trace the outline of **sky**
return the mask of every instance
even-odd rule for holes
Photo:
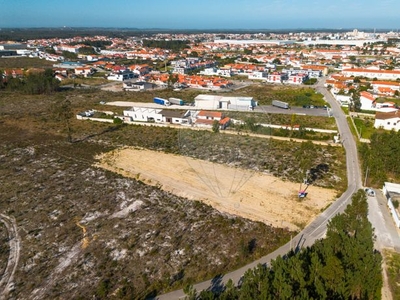
[[[356,29],[369,28],[397,30],[400,26],[400,0],[223,0],[147,0],[19,0],[0,0],[0,28],[25,27],[117,27],[146,29],[150,28],[173,29],[298,29],[316,29],[320,28],[339,29]]]

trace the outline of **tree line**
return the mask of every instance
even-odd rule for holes
[[[368,207],[365,192],[360,189],[352,198],[352,202],[343,213],[334,217],[329,223],[325,239],[319,240],[312,247],[290,252],[286,257],[279,257],[268,266],[262,265],[246,271],[238,287],[231,280],[225,285],[219,285],[218,280],[214,281],[214,284],[210,290],[197,293],[192,286],[188,286],[184,289],[188,299],[306,299],[380,299],[382,286],[381,263],[382,258],[380,253],[374,250],[373,241],[374,231],[367,218]]]
[[[9,76],[5,77],[4,78],[0,77],[0,90],[17,91],[27,94],[49,94],[57,91],[59,87],[59,81],[54,78],[53,71],[50,69],[46,69],[45,71],[31,72],[22,78]],[[0,74],[4,74],[3,73],[0,69]]]
[[[370,138],[371,142],[369,144],[363,143],[360,145],[359,150],[363,163],[363,169],[366,174],[368,167],[368,185],[381,186],[384,182],[388,180],[389,173],[391,177],[398,178],[400,177],[400,165],[397,160],[400,154],[400,132],[389,131],[391,132],[374,132]]]
[[[151,40],[143,39],[142,42],[143,47],[155,48],[168,49],[174,51],[180,51],[186,48],[189,48],[189,43],[191,42],[184,40],[173,40],[169,41],[163,40]]]

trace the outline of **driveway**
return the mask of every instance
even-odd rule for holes
[[[375,241],[375,247],[380,251],[386,248],[392,249],[396,251],[396,252],[400,252],[400,244],[399,229],[397,229],[393,219],[387,206],[387,201],[381,190],[375,189],[375,197],[368,196],[368,203],[369,209],[368,214],[368,218],[372,225],[375,229],[376,240]]]

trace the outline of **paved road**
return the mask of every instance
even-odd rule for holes
[[[400,240],[398,231],[389,210],[387,206],[387,201],[381,190],[374,189],[376,197],[368,196],[368,206],[369,204],[368,218],[375,230],[376,239],[375,244],[376,249],[380,250],[380,251],[386,248],[394,249],[395,251],[400,252]]]
[[[284,109],[270,105],[260,105],[262,106],[257,106],[254,111],[259,112],[271,113],[276,114],[290,114],[303,115],[318,116],[327,117],[329,112],[328,110],[321,108],[309,108],[309,109],[301,107],[292,107],[289,109]]]
[[[349,127],[345,115],[337,102],[327,90],[323,86],[325,80],[321,79],[315,87],[317,91],[323,94],[327,102],[331,105],[333,116],[335,117],[341,138],[346,151],[347,174],[348,184],[348,189],[318,217],[302,231],[289,242],[270,254],[239,269],[225,275],[220,279],[219,283],[226,283],[230,278],[236,284],[247,269],[256,267],[259,264],[266,264],[280,255],[282,256],[289,252],[291,248],[310,246],[318,239],[323,238],[326,232],[326,227],[329,220],[337,214],[343,212],[349,202],[350,204],[352,194],[362,187],[356,144]],[[185,295],[181,289],[170,293],[158,296],[157,299],[164,300],[184,299]],[[198,291],[214,288],[212,281],[210,280],[194,285],[194,288]]]

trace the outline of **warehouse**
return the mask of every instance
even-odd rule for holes
[[[257,106],[257,102],[251,97],[229,97],[214,95],[202,95],[202,94],[195,97],[195,106],[197,109],[214,110],[218,109],[225,110],[239,110],[243,111],[248,110],[253,110]]]

